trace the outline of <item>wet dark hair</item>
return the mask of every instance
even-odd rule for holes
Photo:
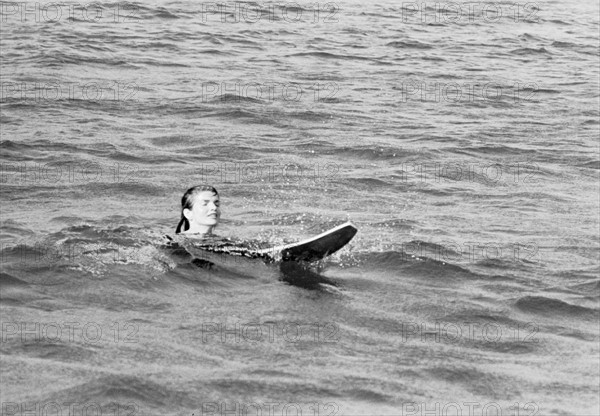
[[[208,191],[213,193],[218,196],[219,195],[216,189],[209,185],[198,185],[187,190],[183,196],[181,202],[182,206],[181,217],[180,221],[176,229],[176,234],[189,229],[190,225],[188,219],[184,216],[183,211],[186,209],[192,209],[193,206],[194,196],[202,192]]]

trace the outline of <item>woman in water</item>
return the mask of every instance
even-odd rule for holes
[[[206,185],[201,185],[190,188],[186,191],[182,198],[182,208],[181,219],[176,229],[176,233],[191,234],[212,235],[212,231],[218,224],[220,217],[220,202],[218,192],[214,187]]]

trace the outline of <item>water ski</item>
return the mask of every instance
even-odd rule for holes
[[[349,243],[357,232],[357,228],[349,221],[314,237],[294,243],[262,249],[258,249],[240,245],[227,241],[218,242],[214,241],[194,241],[188,238],[187,241],[195,248],[210,252],[240,256],[251,258],[261,258],[267,262],[280,261],[297,261],[312,262],[320,260],[327,256],[336,252]]]
[[[346,245],[354,236],[358,230],[353,224],[347,222],[314,237],[299,242],[265,249],[257,251],[257,254],[265,254],[275,258],[279,258],[284,261],[300,261],[313,262],[321,259],[336,252]]]

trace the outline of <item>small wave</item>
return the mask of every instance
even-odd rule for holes
[[[547,88],[540,88],[535,90],[535,93],[556,94],[560,94],[564,92],[562,91],[556,90]]]
[[[521,48],[515,49],[510,51],[511,54],[523,56],[537,55],[542,54],[546,54],[551,55],[551,54],[548,50],[543,47],[537,48],[529,48],[525,47],[527,48]]]
[[[549,298],[541,296],[528,296],[518,299],[515,305],[518,309],[527,312],[546,315],[550,317],[557,315],[556,314],[570,316],[582,319],[598,319],[599,315],[599,311],[594,309],[584,307],[570,304],[557,299]]]
[[[131,68],[135,67],[129,60],[121,59],[117,57],[93,56],[81,54],[69,53],[59,51],[55,51],[52,53],[40,53],[31,57],[27,61],[38,64],[39,66],[48,67],[62,67],[66,65],[70,65],[85,66],[85,64],[89,64],[113,67]]]
[[[327,52],[301,52],[297,53],[288,55],[294,57],[312,57],[330,59],[355,60],[366,60],[370,61],[372,60],[381,59],[381,57],[375,58],[353,55],[347,55],[335,54]]]
[[[65,402],[84,402],[100,404],[103,413],[112,414],[110,410],[116,403],[120,403],[120,412],[124,411],[125,403],[141,404],[145,407],[152,409],[159,408],[167,408],[174,410],[184,406],[192,409],[195,405],[194,400],[185,393],[176,390],[172,390],[166,385],[150,381],[145,378],[115,374],[104,376],[61,390],[55,391],[49,399],[54,402],[58,401]],[[156,412],[143,412],[143,414],[156,414]],[[146,350],[146,356],[152,353]]]
[[[529,41],[531,40],[536,41],[540,41],[543,39],[539,37],[531,34],[529,33],[524,33],[518,37],[520,38],[520,39]]]
[[[446,59],[436,56],[424,56],[420,58],[424,61],[441,62],[446,62]]]
[[[394,398],[393,396],[384,394],[381,393],[372,389],[360,388],[354,388],[352,389],[344,390],[343,393],[346,397],[351,397],[356,400],[364,400],[362,401],[381,403],[388,402],[392,402]]]
[[[349,177],[346,179],[352,183],[352,184],[365,186],[369,188],[377,189],[381,189],[386,187],[390,187],[391,183],[385,181],[377,178],[353,177]]]
[[[235,35],[231,35],[229,36],[224,36],[218,41],[221,41],[230,44],[234,44],[232,43],[248,46],[248,47],[262,50],[264,49],[259,42]]]
[[[159,7],[154,13],[154,17],[156,17],[162,19],[178,19],[181,18],[177,15],[173,13],[162,7]]]
[[[3,346],[3,352],[9,354],[16,354],[48,360],[53,360],[65,362],[78,362],[89,361],[96,353],[91,349],[67,344],[42,341],[34,342],[23,342],[20,340],[12,346],[10,342]]]
[[[468,391],[475,394],[490,397],[496,397],[501,393],[499,387],[502,382],[499,376],[489,373],[485,373],[473,368],[456,368],[449,366],[431,368],[428,372],[436,379],[455,385],[461,385]]]
[[[400,251],[369,252],[355,253],[353,256],[356,262],[363,268],[370,268],[382,270],[396,271],[402,268],[402,273],[417,276],[422,276],[434,279],[438,278],[451,279],[475,279],[482,278],[483,276],[451,263],[431,258],[421,254],[417,255],[400,250]]]
[[[29,149],[33,150],[37,149],[44,150],[58,151],[65,150],[72,151],[76,149],[76,147],[65,144],[61,142],[54,141],[40,140],[28,143],[12,141],[13,140],[4,140],[0,142],[0,146],[2,147],[3,151],[7,151],[23,152]]]
[[[596,170],[600,170],[600,161],[598,160],[590,160],[590,161],[583,163],[577,165],[577,167],[583,168],[587,168]]]
[[[202,49],[204,50],[197,51],[196,54],[209,55],[232,56],[232,53],[216,49]]]
[[[30,238],[4,246],[1,253],[7,270],[17,270],[29,272],[28,282],[32,284],[51,285],[59,285],[66,284],[78,274],[82,274],[90,278],[103,278],[120,275],[120,270],[127,269],[131,270],[138,269],[131,273],[131,278],[121,283],[138,288],[153,284],[155,277],[176,266],[157,248],[155,240],[128,226],[100,227],[84,224],[67,227],[58,232],[47,235],[40,239]]]
[[[442,253],[446,256],[456,256],[457,258],[462,256],[462,253],[457,252],[451,249],[446,246],[435,243],[419,240],[413,240],[405,244],[406,246],[410,246],[418,248],[419,253],[430,254]]]
[[[502,342],[477,341],[472,344],[476,349],[491,351],[504,354],[529,354],[536,351],[537,344],[533,341],[528,343],[521,341],[510,342],[506,341]]]
[[[14,241],[20,238],[29,238],[33,236],[34,232],[29,229],[23,224],[13,220],[7,219],[2,222],[0,229],[0,239],[3,241]]]
[[[189,65],[181,63],[176,62],[172,60],[145,59],[147,60],[144,60],[136,61],[137,64],[150,66],[153,67],[163,66],[164,67],[183,67],[181,68],[189,67]],[[140,91],[141,89],[139,88],[135,91]]]
[[[497,154],[498,155],[514,155],[516,156],[533,155],[537,154],[539,151],[531,149],[526,149],[515,147],[503,145],[485,145],[483,146],[474,146],[458,148],[454,152],[459,153],[478,155],[478,154],[491,155]]]
[[[352,27],[346,27],[341,30],[343,33],[356,34],[367,36],[367,34],[365,31],[358,28]]]
[[[51,261],[50,256],[54,256],[56,253],[49,254],[48,247],[43,244],[38,243],[34,243],[16,242],[18,243],[4,246],[0,253],[4,264],[7,267],[15,265],[33,264],[38,262]],[[9,275],[6,276],[7,282],[14,282]]]
[[[597,336],[593,331],[589,332],[584,332],[580,330],[562,326],[550,326],[545,329],[553,334],[560,336],[571,338],[582,341],[596,342]]]
[[[431,45],[427,44],[416,41],[394,41],[386,44],[386,46],[389,46],[394,48],[403,49],[431,49],[434,47]]]
[[[553,41],[555,42],[552,42],[551,46],[559,48],[565,48],[569,49],[576,48],[578,45],[571,42],[557,41]]]
[[[0,273],[0,287],[4,288],[9,287],[20,287],[29,286],[29,284],[28,283],[9,274],[5,273]],[[4,253],[1,254],[4,255]]]
[[[409,150],[396,147],[380,147],[356,145],[354,146],[339,146],[319,149],[320,154],[334,155],[335,157],[351,158],[359,160],[368,160],[379,161],[399,159],[408,155],[417,154],[421,155],[415,151],[409,151]]]
[[[245,96],[241,94],[233,94],[228,93],[220,95],[220,96],[209,101],[209,103],[218,103],[222,102],[231,103],[231,102],[238,103],[245,103],[260,104],[264,102],[263,100]]]
[[[154,7],[150,5],[144,5],[141,3],[135,2],[137,3],[125,3],[121,6],[122,20],[130,23],[135,22],[141,19],[146,20],[160,19],[171,20],[176,20],[182,18],[178,13],[185,14],[185,12],[179,10],[176,12],[172,9],[167,9],[164,7]]]
[[[391,229],[405,232],[413,230],[418,224],[418,222],[412,220],[401,218],[393,218],[388,220],[369,224],[370,227],[389,229]]]
[[[537,263],[528,262],[528,261],[524,259],[520,260],[515,256],[514,260],[503,259],[499,258],[489,259],[485,259],[477,262],[476,264],[481,267],[488,268],[506,270],[511,270],[518,269],[525,270],[531,267],[538,266]]]
[[[600,280],[596,280],[594,281],[588,282],[575,284],[568,287],[571,289],[588,293],[600,293]]]

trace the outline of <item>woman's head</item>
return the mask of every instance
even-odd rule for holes
[[[176,234],[185,231],[192,233],[210,234],[219,221],[220,217],[220,204],[218,192],[214,187],[206,185],[201,185],[188,189],[182,197],[182,208],[181,219],[176,230]]]

